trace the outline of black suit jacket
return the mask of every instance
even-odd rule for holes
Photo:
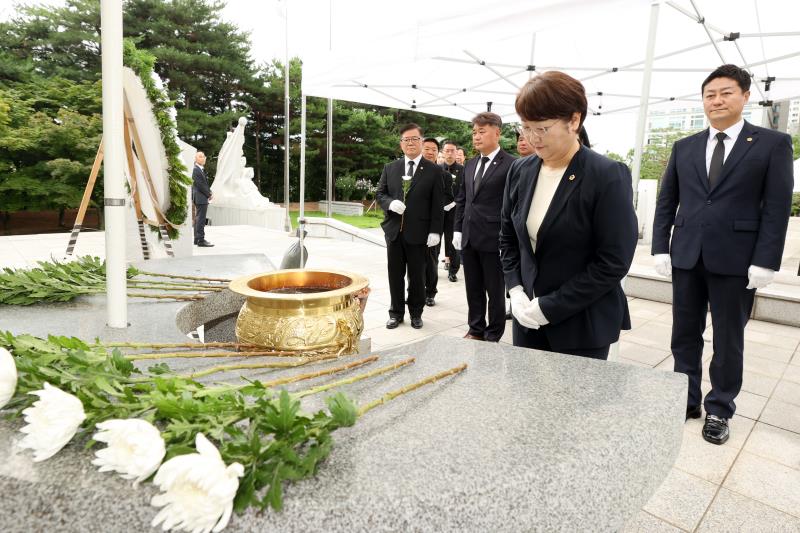
[[[463,176],[464,166],[454,162],[453,165],[447,165],[445,162],[440,165],[443,169],[451,174],[452,187],[451,192],[451,199],[448,203],[445,198],[445,206],[455,200],[455,196],[457,195],[463,180]],[[445,190],[445,195],[448,193]]]
[[[630,329],[630,318],[626,298],[620,284],[632,262],[638,238],[638,226],[632,200],[632,179],[627,167],[582,146],[568,166],[557,188],[537,235],[537,249],[534,255],[526,225],[541,164],[539,157],[531,156],[515,161],[510,170],[504,195],[500,241],[500,253],[507,287],[523,286],[528,297],[538,296],[540,308],[550,323],[543,331],[554,350],[599,348],[618,341],[620,329]]]
[[[196,164],[193,169],[192,178],[193,178],[192,195],[192,199],[193,203],[200,205],[209,203],[209,199],[211,196],[211,191],[207,179],[205,171]]]
[[[787,134],[754,126],[746,122],[723,166],[722,172],[713,188],[709,188],[706,165],[707,130],[675,142],[660,188],[654,222],[652,248],[652,254],[670,253],[673,266],[683,269],[693,269],[702,253],[704,267],[710,272],[721,275],[746,276],[750,264],[779,271],[790,213],[793,183],[792,139]],[[670,245],[670,232],[674,228]]]
[[[462,233],[462,249],[468,245],[477,251],[488,252],[497,252],[500,229],[500,216],[507,173],[515,158],[501,149],[485,170],[477,192],[474,187],[474,176],[480,163],[480,156],[467,161],[464,167],[463,178],[456,199],[454,231]]]
[[[442,180],[442,171],[438,166],[422,158],[414,173],[408,193],[404,200],[402,184],[402,177],[405,173],[405,159],[401,158],[384,166],[376,194],[376,198],[384,212],[384,219],[381,225],[388,240],[393,242],[401,233],[401,220],[402,222],[402,235],[409,244],[426,244],[428,233],[440,233],[443,225]],[[403,216],[389,210],[389,206],[394,199],[402,201],[407,205]]]

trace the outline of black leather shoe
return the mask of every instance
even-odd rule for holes
[[[394,329],[398,327],[401,322],[402,324],[403,320],[392,317],[387,321],[386,325],[386,329]]]
[[[469,333],[466,333],[463,338],[471,340],[484,341],[483,337],[476,336]]]
[[[426,297],[425,305],[431,307],[435,306],[435,301],[433,297],[428,297],[427,299]]]
[[[703,425],[702,434],[703,438],[708,442],[718,445],[724,444],[728,439],[730,434],[727,419],[721,418],[707,413],[704,427]]]
[[[215,246],[211,243],[205,240],[201,240],[203,241],[199,241],[196,245],[200,247],[211,247]]]
[[[452,274],[452,273],[448,275],[448,280],[451,282],[456,282],[458,279],[456,274]]]
[[[686,420],[690,419],[697,419],[701,418],[702,414],[702,410],[699,405],[692,407],[687,407],[686,412]]]
[[[416,329],[421,329],[423,326],[423,322],[421,318],[422,317],[414,317],[412,318],[411,319],[411,326]]]

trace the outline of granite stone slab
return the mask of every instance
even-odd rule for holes
[[[176,316],[182,308],[187,306],[186,302],[159,301],[137,298],[128,298],[128,317],[129,327],[125,329],[107,328],[106,323],[106,300],[105,295],[79,297],[70,302],[24,306],[12,306],[0,305],[0,330],[6,330],[16,334],[27,333],[38,336],[45,336],[49,334],[74,336],[89,340],[97,337],[106,341],[137,341],[186,342],[186,334],[176,326]],[[166,274],[177,274],[194,276],[231,278],[243,275],[275,270],[274,266],[265,255],[260,254],[202,256],[144,261],[137,262],[132,265],[144,270]]]
[[[320,467],[316,477],[285,486],[285,508],[281,513],[251,511],[233,517],[226,531],[299,531],[621,531],[638,513],[666,477],[677,457],[683,433],[686,379],[679,374],[488,343],[438,336],[378,353],[380,366],[414,355],[417,362],[391,374],[343,388],[360,405],[385,393],[466,361],[468,370],[391,402],[366,414],[354,427],[335,432],[333,453]],[[0,464],[0,531],[146,531],[156,510],[146,504],[155,492],[151,483],[132,490],[129,482],[93,470],[90,454],[77,442],[46,462],[33,464],[29,453],[15,448],[17,422],[2,422],[0,429],[0,457],[9,458]],[[316,410],[323,399],[312,396],[303,407]]]

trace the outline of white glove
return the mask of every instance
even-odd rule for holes
[[[671,265],[671,258],[669,254],[654,254],[655,265],[655,269],[658,274],[664,277],[671,277],[672,266]]]
[[[435,233],[430,233],[427,238],[427,247],[434,247],[439,244],[440,240],[440,235]]]
[[[451,210],[456,204],[455,202],[451,202],[451,203],[444,206],[443,209],[447,212]]]
[[[751,265],[748,270],[748,278],[749,282],[746,288],[749,289],[760,289],[765,287],[773,281],[775,275],[775,271],[765,268]]]
[[[538,329],[540,325],[529,317],[529,313],[532,303],[525,293],[522,286],[519,285],[509,290],[511,305],[511,312],[515,319],[523,326],[529,329]]]
[[[452,241],[453,247],[457,250],[461,250],[461,246],[462,234],[461,232],[454,232]]]
[[[529,318],[532,318],[541,326],[549,324],[549,320],[546,318],[541,309],[538,300],[538,298],[534,298],[531,303],[530,311],[527,313]]]
[[[389,206],[389,210],[393,211],[398,214],[402,215],[406,208],[405,204],[402,201],[398,200],[392,200]]]

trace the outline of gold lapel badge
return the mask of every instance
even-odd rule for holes
[[[574,180],[576,176],[573,174],[571,174],[568,178],[569,181],[573,181]]]
[[[752,137],[749,137],[747,138],[746,139],[747,142],[752,142],[753,138],[752,140]]]

